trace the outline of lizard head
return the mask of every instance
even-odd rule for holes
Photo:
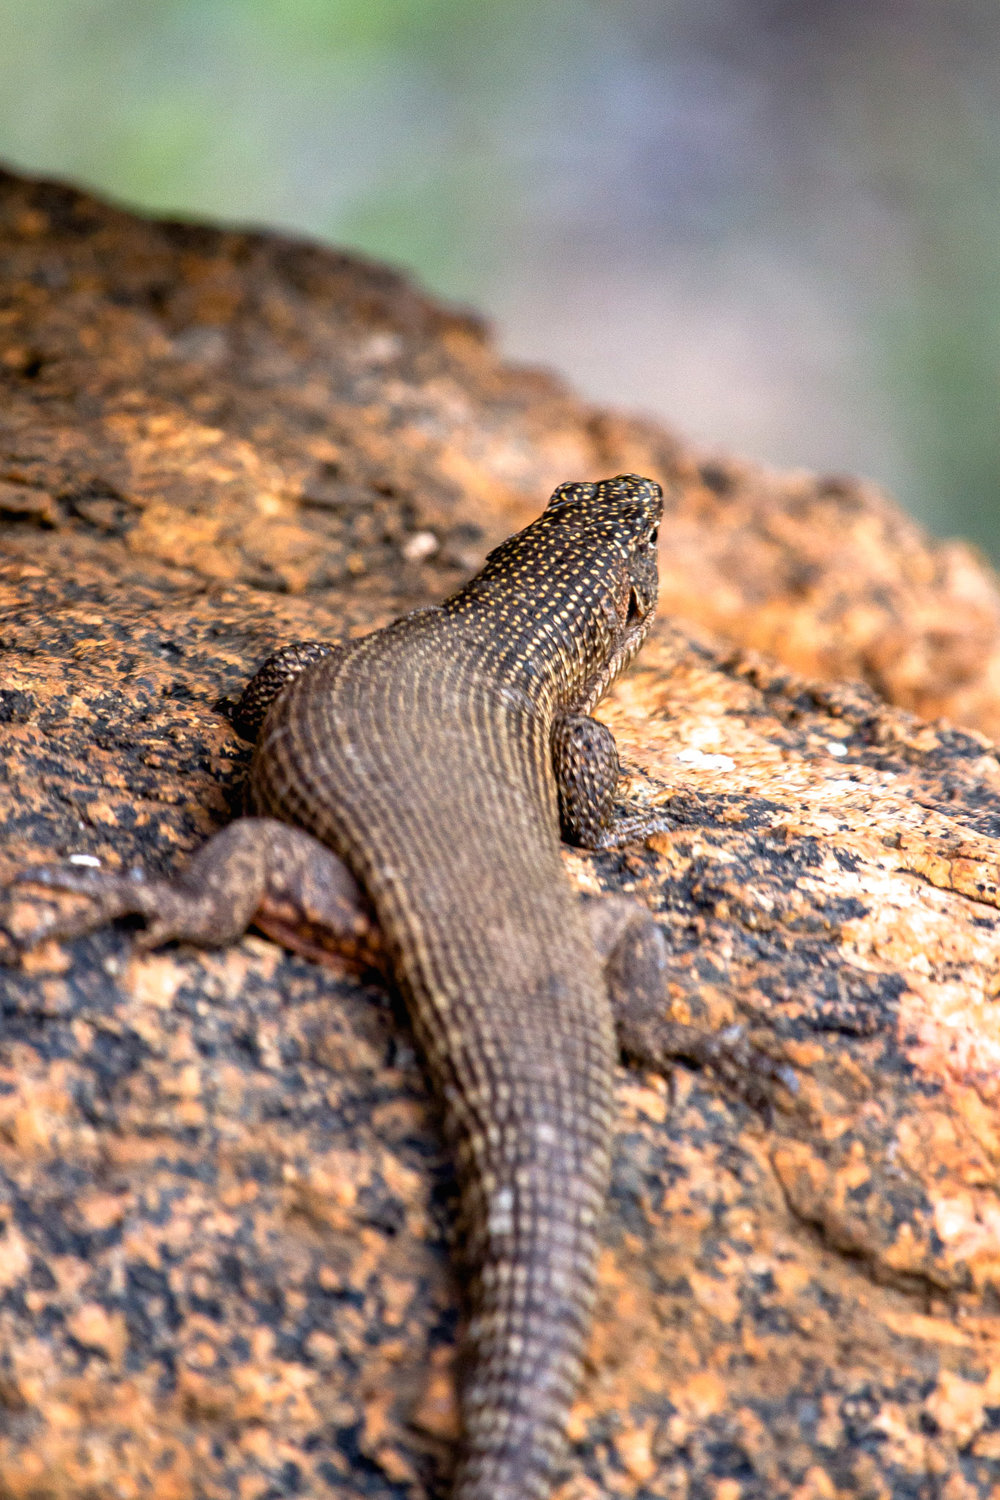
[[[662,512],[662,492],[657,482],[635,475],[621,475],[598,482],[569,482],[557,488],[542,516],[489,553],[482,571],[442,607],[452,615],[490,616],[489,634],[504,672],[524,677],[526,683],[554,688],[560,706],[587,713],[634,656],[649,630],[657,601],[657,534]],[[477,639],[485,638],[480,624]]]
[[[662,509],[662,490],[655,481],[636,475],[621,475],[594,483],[573,482],[562,485],[554,492],[542,519],[563,516],[568,529],[576,532],[581,552],[582,572],[596,576],[604,636],[597,660],[591,661],[575,706],[580,712],[588,712],[637,653],[649,630],[656,608],[658,588],[657,545]]]

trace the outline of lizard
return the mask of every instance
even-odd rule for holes
[[[595,1287],[599,1225],[609,1181],[616,1062],[621,1049],[632,1062],[666,1072],[677,1057],[713,1067],[747,1096],[783,1072],[735,1035],[703,1033],[663,1016],[665,938],[649,911],[624,898],[578,901],[562,865],[559,838],[590,850],[622,847],[670,827],[655,811],[615,814],[620,768],[613,734],[590,713],[645,640],[656,608],[661,486],[636,474],[560,485],[539,518],[489,553],[481,572],[449,598],[348,643],[296,642],[273,655],[250,681],[233,718],[238,732],[257,741],[248,782],[248,813],[213,836],[179,877],[168,881],[73,866],[31,868],[18,878],[88,895],[84,914],[50,922],[30,936],[72,936],[129,913],[145,917],[144,948],[173,940],[224,946],[251,925],[321,963],[336,953],[379,968],[401,991],[441,1113],[459,1179],[459,1240],[469,1279],[461,1393],[462,1432],[451,1500],[547,1500],[565,1452],[567,1415],[578,1386]]]

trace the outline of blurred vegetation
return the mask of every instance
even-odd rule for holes
[[[65,176],[147,209],[292,227],[410,267],[435,291],[496,313],[509,350],[561,367],[587,394],[618,406],[641,405],[712,446],[750,452],[773,462],[860,469],[885,482],[938,532],[966,532],[1000,559],[1000,95],[1000,7],[975,0],[811,0],[494,0],[489,7],[451,0],[0,0],[0,155],[21,169]]]

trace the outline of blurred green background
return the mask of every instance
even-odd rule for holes
[[[556,367],[596,400],[657,415],[702,445],[789,465],[868,473],[940,533],[965,533],[1000,559],[1000,4],[980,0],[489,0],[0,0],[0,156],[19,169],[65,176],[149,209],[289,227],[408,266],[433,290],[492,315],[507,354]]]

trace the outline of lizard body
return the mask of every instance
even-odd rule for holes
[[[237,728],[257,743],[250,776],[251,815],[216,834],[173,882],[66,867],[25,871],[24,879],[88,894],[91,908],[80,918],[35,930],[69,936],[131,911],[147,917],[146,947],[175,937],[204,944],[230,943],[252,922],[288,945],[321,960],[331,947],[377,963],[395,980],[407,1003],[456,1161],[461,1193],[461,1247],[469,1278],[462,1407],[464,1430],[452,1500],[546,1500],[562,1452],[567,1414],[577,1386],[594,1289],[597,1235],[609,1171],[616,1041],[632,1060],[662,1070],[676,1056],[713,1067],[755,1102],[786,1074],[736,1038],[707,1036],[663,1018],[663,937],[648,913],[622,900],[581,905],[569,886],[559,855],[560,835],[587,847],[614,847],[668,826],[663,819],[611,815],[619,768],[612,735],[588,713],[643,642],[657,601],[656,542],[662,502],[658,484],[629,474],[599,483],[561,485],[540,518],[491,553],[482,571],[452,598],[346,645],[296,644],[275,655],[252,680],[236,713]]]
[[[555,727],[586,710],[643,640],[656,600],[655,540],[661,505],[658,485],[629,477],[597,486],[565,487],[536,524],[498,549],[475,580],[441,607],[416,613],[311,665],[279,697],[263,725],[251,774],[254,809],[307,829],[344,859],[370,899],[444,1114],[461,1179],[465,1254],[473,1279],[464,1390],[465,1449],[455,1500],[498,1500],[546,1493],[547,1455],[556,1451],[576,1387],[593,1286],[597,1227],[607,1188],[617,1049],[610,1003],[589,930],[561,866],[559,788],[552,758]]]

